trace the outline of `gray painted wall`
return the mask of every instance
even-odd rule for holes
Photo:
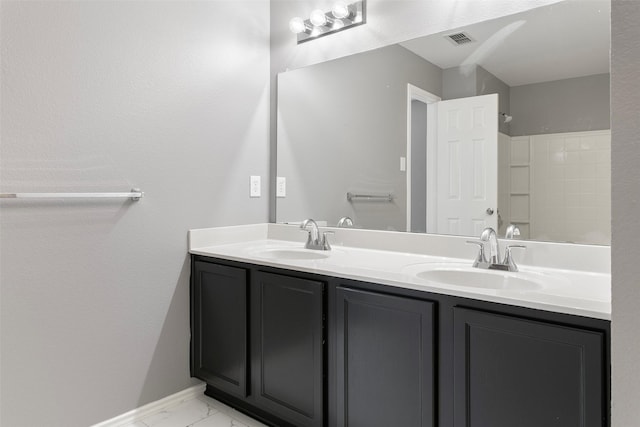
[[[2,71],[0,191],[126,191],[137,185],[147,194],[141,201],[30,201],[4,200],[0,202],[1,392],[0,425],[8,427],[85,427],[189,387],[189,325],[187,229],[267,221],[267,186],[263,184],[263,198],[249,199],[249,175],[268,176],[269,6],[267,1],[182,1],[178,2],[114,1],[2,1],[0,14]]]
[[[640,417],[640,383],[638,379],[638,368],[640,364],[640,311],[638,307],[640,300],[640,268],[639,257],[640,228],[637,221],[640,216],[640,138],[640,45],[638,41],[640,37],[640,2],[633,1],[613,0],[612,5],[612,64],[611,68],[612,158],[612,368],[612,427],[636,426]]]
[[[278,78],[278,175],[287,178],[287,197],[277,199],[277,219],[281,222],[300,221],[308,217],[334,224],[343,216],[350,216],[357,226],[376,229],[406,230],[406,173],[400,170],[400,156],[406,157],[407,131],[407,83],[412,84],[437,95],[441,94],[441,70],[403,47],[395,45],[283,73]],[[395,196],[393,203],[362,201],[350,203],[346,198],[346,192],[382,194],[391,193]]]
[[[609,74],[595,75],[535,84],[511,87],[510,112],[514,118],[511,124],[511,135],[515,136],[584,131],[610,129],[610,113],[609,109],[610,101],[610,81]]]

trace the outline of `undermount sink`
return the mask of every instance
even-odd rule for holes
[[[494,270],[487,270],[474,268],[469,265],[451,264],[420,264],[405,268],[405,272],[427,281],[447,285],[472,288],[478,288],[511,291],[532,291],[542,288],[541,283],[529,273],[513,272],[509,272]]]
[[[516,290],[520,291],[541,289],[540,284],[525,278],[521,278],[503,273],[488,271],[447,270],[440,269],[436,270],[425,271],[417,274],[418,277],[427,280],[450,285],[490,289],[511,290]]]
[[[285,249],[281,248],[273,248],[271,249],[264,249],[255,251],[251,254],[260,258],[276,260],[318,260],[327,258],[331,255],[326,251],[290,248]]]

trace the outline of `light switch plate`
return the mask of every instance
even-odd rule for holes
[[[276,190],[276,197],[282,198],[286,197],[286,178],[284,177],[277,177]]]
[[[406,157],[400,157],[400,171],[406,172]]]
[[[261,195],[261,177],[259,176],[251,176],[250,179],[250,197],[255,198],[260,197]]]

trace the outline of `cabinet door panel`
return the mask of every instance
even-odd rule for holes
[[[454,308],[454,405],[455,427],[541,427],[592,427],[605,425],[603,406],[603,333],[590,331],[459,308]]]
[[[315,281],[261,272],[257,272],[252,283],[252,357],[254,398],[258,405],[298,426],[323,426],[323,379],[324,371],[323,356],[323,283]]]
[[[248,366],[247,355],[247,273],[244,269],[196,261],[194,267],[194,276],[192,280],[192,334],[191,363],[192,375],[225,392],[241,397],[247,396],[247,370]]]
[[[336,292],[337,306],[337,427],[378,427],[401,426],[425,427],[434,425],[434,304],[430,302],[339,287]]]

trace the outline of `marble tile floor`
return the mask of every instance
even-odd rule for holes
[[[147,416],[140,421],[130,424],[126,424],[119,427],[267,427],[267,426],[243,414],[228,406],[205,395],[201,395],[181,402],[163,409],[157,412]]]

